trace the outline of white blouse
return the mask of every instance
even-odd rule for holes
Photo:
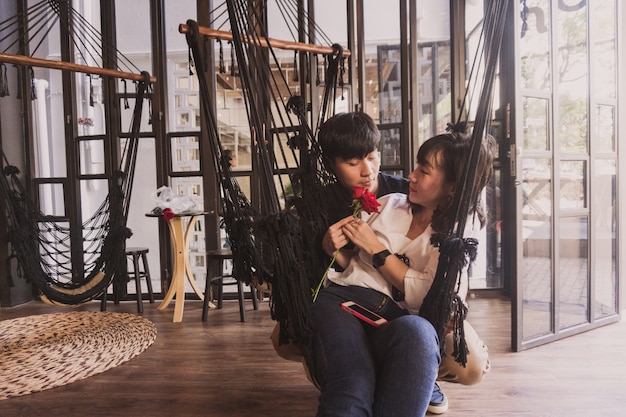
[[[394,193],[382,197],[378,200],[381,205],[378,213],[368,214],[363,212],[360,217],[368,223],[379,239],[392,253],[406,256],[410,260],[410,265],[404,277],[405,297],[404,301],[397,302],[400,306],[407,309],[413,314],[417,314],[424,298],[431,286],[438,266],[439,251],[430,242],[433,231],[430,224],[421,235],[411,241],[406,235],[412,222],[412,210],[406,194]],[[343,273],[329,275],[329,279],[338,285],[347,286],[351,285],[370,288],[387,295],[392,298],[392,287],[378,270],[372,266],[372,257],[364,251],[359,251],[352,258]],[[467,267],[462,272],[460,293],[463,298],[467,289]]]

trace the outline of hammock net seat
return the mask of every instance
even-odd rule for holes
[[[180,31],[185,34],[199,82],[202,114],[208,136],[218,182],[222,189],[221,200],[224,224],[233,253],[233,275],[248,284],[259,285],[270,284],[272,295],[270,299],[272,316],[282,324],[284,342],[291,337],[306,351],[308,344],[306,337],[312,333],[307,311],[312,289],[323,272],[312,248],[315,233],[324,222],[323,215],[312,202],[323,186],[335,181],[333,176],[321,168],[321,155],[301,97],[294,93],[273,47],[273,43],[282,43],[268,37],[261,11],[250,10],[246,1],[229,1],[217,7],[213,15],[227,17],[213,24],[218,29],[200,26],[192,20],[180,25]],[[259,207],[253,207],[232,174],[220,138],[216,113],[205,77],[206,47],[209,40],[230,42],[247,114],[253,146],[253,169],[260,177],[261,199]],[[321,123],[333,110],[341,69],[348,54],[338,45],[322,47],[300,42],[283,42],[282,46],[297,51],[305,47],[317,50],[326,64],[323,74],[306,75],[307,69],[301,68],[301,75],[323,85],[323,102],[316,124]],[[285,11],[293,16],[297,14],[297,7]]]
[[[125,241],[132,233],[126,226],[137,156],[139,134],[144,100],[148,99],[151,86],[156,80],[146,72],[141,72],[115,48],[105,45],[99,32],[65,0],[40,1],[20,13],[0,23],[0,45],[6,46],[0,54],[1,96],[10,96],[10,89],[6,81],[7,64],[28,68],[33,75],[33,68],[45,68],[87,74],[91,83],[91,77],[102,77],[121,81],[125,87],[127,80],[135,84],[135,103],[128,135],[120,152],[121,160],[119,167],[108,176],[108,191],[104,200],[80,225],[72,227],[67,217],[43,213],[39,196],[33,193],[38,183],[25,184],[19,169],[10,163],[2,150],[2,174],[0,178],[0,195],[2,207],[8,220],[7,240],[11,243],[12,258],[16,258],[22,275],[36,287],[43,301],[58,305],[77,305],[93,299],[104,293],[116,275],[121,283],[126,277],[117,272],[125,269]],[[56,24],[70,28],[74,57],[74,62],[37,58],[36,53]],[[23,100],[35,99],[34,90],[32,97],[16,97]],[[57,182],[64,183],[67,179],[57,178]]]

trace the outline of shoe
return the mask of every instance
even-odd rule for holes
[[[448,401],[446,396],[441,390],[441,389],[436,382],[434,385],[433,391],[429,405],[427,409],[428,413],[439,415],[445,413],[448,409]]]

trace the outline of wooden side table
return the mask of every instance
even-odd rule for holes
[[[163,310],[168,307],[169,303],[175,298],[175,302],[173,322],[181,322],[183,316],[185,296],[185,279],[187,279],[194,291],[202,301],[204,298],[204,294],[197,286],[190,268],[188,247],[190,238],[195,224],[199,217],[207,213],[201,211],[188,211],[175,214],[174,217],[166,221],[170,232],[174,255],[173,269],[170,284],[167,292],[163,300],[157,308],[157,310]],[[147,213],[146,216],[163,218],[162,214]],[[185,225],[185,219],[189,220]]]

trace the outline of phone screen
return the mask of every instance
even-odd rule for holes
[[[371,320],[374,321],[380,320],[382,317],[358,304],[353,304],[349,306],[349,308],[361,314]]]
[[[347,311],[364,321],[372,325],[377,327],[387,323],[387,320],[381,316],[356,303],[351,301],[346,302],[342,303],[342,308]]]

